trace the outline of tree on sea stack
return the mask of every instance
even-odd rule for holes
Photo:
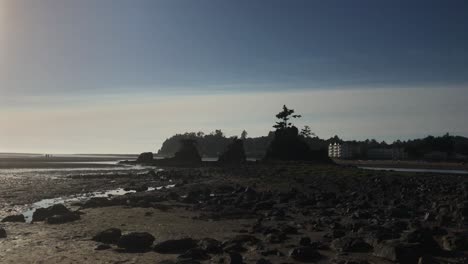
[[[283,105],[283,110],[276,115],[277,118],[281,120],[277,122],[276,123],[273,127],[277,129],[285,129],[293,126],[291,122],[289,122],[291,118],[299,118],[302,116],[300,115],[294,115],[294,112],[296,112],[292,109],[288,109],[286,105]]]
[[[308,138],[315,134],[313,133],[308,125],[305,125],[307,126],[303,126],[305,127],[301,130],[300,135],[304,137],[304,138]]]
[[[180,162],[197,163],[201,162],[201,157],[196,147],[196,141],[192,139],[184,139],[180,141],[181,145],[180,150],[175,153],[174,160]]]
[[[144,152],[139,155],[136,161],[138,163],[150,163],[154,161],[153,154],[152,152]]]
[[[239,139],[235,136],[232,143],[228,145],[224,153],[222,153],[218,160],[219,162],[224,163],[234,164],[234,163],[238,164],[241,163],[246,162],[246,156],[244,148],[243,140]]]
[[[294,126],[290,119],[300,118],[301,115],[294,114],[295,110],[287,108],[284,104],[283,110],[275,116],[279,119],[273,127],[276,128],[275,135],[267,150],[264,160],[299,161],[313,161],[323,163],[330,163],[327,152],[323,150],[315,151],[311,150],[309,146],[299,134],[298,128]]]

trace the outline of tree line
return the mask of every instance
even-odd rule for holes
[[[397,140],[392,143],[380,142],[374,139],[369,139],[362,141],[344,141],[340,137],[336,136],[326,139],[321,139],[312,132],[310,126],[306,126],[298,132],[298,137],[309,146],[311,150],[318,151],[325,151],[330,143],[345,143],[356,146],[361,149],[361,155],[356,158],[365,158],[368,150],[378,148],[402,148],[407,152],[410,159],[424,159],[425,155],[432,152],[439,152],[446,153],[448,157],[461,156],[468,156],[468,138],[446,134],[442,136],[428,136],[424,138],[404,141]],[[239,136],[227,137],[220,128],[210,133],[206,134],[203,132],[188,132],[175,135],[165,140],[157,154],[159,156],[169,157],[174,155],[180,147],[181,140],[187,139],[191,139],[196,142],[199,153],[205,157],[218,157],[235,138],[240,138],[243,142],[246,156],[252,158],[263,158],[267,152],[269,146],[275,138],[275,131],[271,131],[268,135],[259,137],[248,137],[247,131],[243,130]],[[302,117],[300,115],[294,114],[294,110],[283,106],[283,111],[277,114],[278,121],[273,127],[278,131],[288,129],[293,127],[291,120]]]

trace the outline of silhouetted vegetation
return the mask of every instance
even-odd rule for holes
[[[275,135],[266,152],[264,159],[267,160],[300,161],[298,160],[306,161],[327,162],[331,162],[325,149],[321,151],[312,152],[311,148],[304,139],[312,134],[309,127],[303,129],[304,133],[299,134],[299,130],[289,121],[293,118],[300,118],[302,115],[296,115],[294,109],[289,109],[284,105],[282,111],[275,116],[280,120],[272,127],[276,128]]]
[[[180,141],[180,148],[175,154],[173,159],[176,161],[181,162],[197,163],[201,162],[201,157],[196,147],[196,141],[191,139],[184,139]]]
[[[235,138],[234,138],[231,144],[228,145],[226,151],[219,157],[219,161],[225,163],[242,163],[246,161],[246,153],[245,155],[243,140]]]
[[[327,152],[328,145],[331,143],[347,143],[360,149],[360,154],[354,158],[365,159],[368,151],[372,149],[391,148],[403,148],[407,153],[409,159],[422,160],[422,159],[435,160],[467,160],[468,154],[468,138],[446,134],[438,137],[430,136],[424,138],[404,141],[397,140],[389,144],[384,141],[379,142],[374,139],[369,139],[362,141],[345,141],[337,136],[327,139],[321,139],[314,134],[309,126],[305,126],[300,132],[295,128],[290,120],[302,117],[299,115],[295,114],[294,110],[288,108],[284,105],[282,111],[275,116],[280,120],[272,127],[277,128],[275,132],[271,131],[267,136],[249,138],[246,130],[243,130],[240,136],[243,143],[243,148],[247,157],[252,158],[275,157],[279,159],[283,159],[287,156],[295,159],[303,158],[308,149],[318,158]],[[200,132],[189,132],[182,134],[177,134],[168,139],[166,139],[157,154],[160,156],[171,157],[178,151],[181,140],[189,139],[197,143],[197,147],[200,154],[205,157],[219,157],[226,150],[236,137],[226,137],[222,131],[219,129],[207,134]],[[280,148],[284,150],[277,154],[273,148]],[[279,142],[274,140],[282,138]],[[287,146],[290,150],[286,149]]]

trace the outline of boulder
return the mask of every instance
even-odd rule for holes
[[[256,264],[271,264],[273,263],[268,260],[263,258],[262,258],[258,260],[257,260]]]
[[[23,222],[23,223],[25,222],[25,218],[24,215],[20,214],[16,215],[12,215],[8,216],[1,220],[3,221],[0,222]]]
[[[347,237],[344,237],[333,240],[331,244],[331,248],[338,252],[368,252],[372,250],[372,246],[365,242],[362,238]]]
[[[150,234],[146,232],[135,232],[124,235],[122,235],[119,239],[117,243],[117,246],[121,248],[125,249],[128,251],[138,252],[142,252],[147,250],[150,249],[155,239],[155,237]]]
[[[244,264],[242,255],[236,252],[230,252],[229,255],[230,260],[229,263],[232,264]]]
[[[397,240],[387,240],[380,243],[374,247],[374,251],[373,255],[379,257],[392,261],[397,262],[403,264],[413,264],[418,262],[419,258],[425,254],[421,247],[420,243],[407,243]]]
[[[92,240],[108,244],[116,244],[119,240],[122,234],[121,230],[116,228],[111,228],[100,232],[93,237]]]
[[[70,213],[54,215],[47,218],[46,219],[46,223],[49,224],[61,224],[76,221],[80,219],[80,215],[78,213],[74,212],[70,212]]]
[[[442,244],[444,249],[450,251],[463,251],[468,250],[468,235],[463,233],[454,233],[444,236],[442,239]]]
[[[205,250],[209,253],[217,254],[222,252],[222,249],[221,242],[215,239],[209,238],[205,238],[198,241],[198,247]]]
[[[110,249],[111,249],[111,246],[107,244],[100,244],[96,246],[95,249],[97,251],[105,250]]]
[[[290,249],[289,256],[292,258],[297,261],[306,262],[314,262],[321,258],[321,254],[317,252],[315,248],[305,246],[307,247],[298,247],[291,250]]]
[[[211,258],[205,250],[200,248],[193,248],[186,251],[186,252],[182,254],[177,257],[180,260],[207,260],[211,259]]]
[[[153,153],[151,152],[144,152],[139,155],[136,161],[138,163],[152,163],[154,160]]]
[[[170,254],[183,253],[190,249],[197,247],[197,241],[191,238],[181,238],[183,239],[168,240],[163,242],[157,243],[154,247],[154,251],[159,252],[157,253]]]
[[[35,223],[35,221],[43,221],[50,217],[54,216],[55,215],[66,215],[71,213],[71,211],[62,204],[57,204],[50,207],[44,208],[39,208],[34,211],[32,219]]]

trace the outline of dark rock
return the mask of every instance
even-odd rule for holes
[[[468,250],[468,238],[467,234],[461,233],[455,233],[444,236],[442,239],[442,244],[444,249],[450,251],[463,251]]]
[[[276,249],[272,249],[270,250],[266,250],[261,252],[261,255],[264,256],[284,256],[284,254],[278,250]]]
[[[314,248],[310,247],[298,247],[293,249],[289,252],[289,256],[295,260],[303,262],[312,262],[316,261],[322,257]]]
[[[266,259],[261,258],[263,259],[259,259],[256,263],[257,264],[271,264],[273,263]]]
[[[129,251],[140,252],[142,252],[148,250],[152,245],[155,239],[152,235],[146,232],[134,232],[126,235],[122,235],[118,241],[117,246],[121,248],[123,248]]]
[[[277,232],[275,233],[271,233],[266,236],[266,238],[267,242],[275,244],[276,243],[280,243],[284,242],[287,238],[286,234],[281,232]]]
[[[229,264],[244,264],[242,255],[236,252],[230,252],[229,255],[230,261],[229,259]]]
[[[20,214],[16,215],[12,215],[8,216],[1,220],[3,221],[0,222],[25,222],[25,218],[24,215]]]
[[[183,260],[207,260],[211,259],[211,258],[205,250],[200,248],[193,248],[186,251],[186,252],[178,256],[178,259]]]
[[[84,208],[90,208],[105,207],[109,206],[118,205],[118,201],[116,200],[111,200],[107,198],[103,197],[93,197],[87,201],[81,206]]]
[[[312,151],[307,143],[299,136],[297,128],[293,126],[282,129],[277,129],[275,132],[275,136],[273,140],[268,147],[264,160],[284,160],[289,161],[293,160],[298,161],[300,160],[305,161],[312,161],[324,163],[332,163],[331,159],[328,156],[327,151],[324,150]]]
[[[299,245],[304,246],[309,246],[311,243],[311,239],[308,237],[302,237],[299,242]]]
[[[6,238],[7,236],[6,230],[2,227],[0,227],[0,238]]]
[[[111,246],[107,244],[98,244],[100,245],[96,246],[95,250],[100,251],[100,250],[104,250],[111,249]]]
[[[50,217],[57,215],[66,215],[71,213],[71,211],[62,204],[57,204],[47,208],[38,208],[33,214],[32,220],[35,221],[43,221]]]
[[[162,242],[159,243],[154,246],[154,251],[158,252],[159,253],[170,254],[183,253],[190,249],[197,247],[197,241],[191,238],[183,238],[181,239],[169,240]]]
[[[121,230],[116,228],[111,228],[100,232],[94,236],[92,240],[108,244],[116,244],[120,238],[122,233],[121,234]]]
[[[413,230],[405,234],[403,238],[406,242],[413,243],[419,243],[422,248],[425,252],[431,252],[431,254],[435,254],[440,253],[441,249],[439,245],[435,240],[432,235],[432,231],[429,229],[425,228],[423,229],[419,229]]]
[[[217,254],[222,252],[222,249],[221,242],[215,239],[209,238],[205,238],[198,241],[198,247],[205,250],[209,253]]]
[[[373,255],[392,261],[397,262],[403,264],[412,264],[417,263],[418,259],[426,253],[421,249],[420,244],[416,243],[408,243],[402,242],[398,240],[389,240],[383,242],[375,246]]]
[[[49,224],[61,224],[76,221],[80,219],[80,214],[73,212],[69,212],[71,213],[55,215],[46,218],[46,223]]]
[[[139,155],[136,161],[138,163],[152,163],[154,160],[153,153],[151,152],[144,152]]]
[[[372,250],[372,246],[365,242],[362,238],[347,237],[344,237],[333,240],[331,244],[331,248],[338,252],[368,252]]]

